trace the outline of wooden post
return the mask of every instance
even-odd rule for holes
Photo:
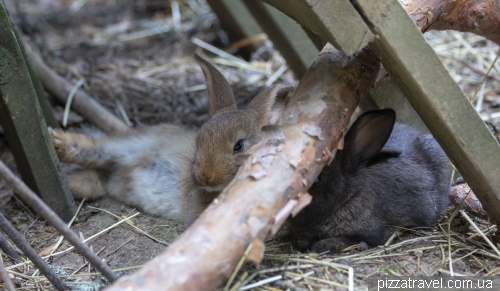
[[[28,71],[6,10],[3,1],[0,0],[0,90],[2,95],[0,99],[0,120],[22,177],[32,190],[39,194],[44,201],[64,220],[69,221],[76,210],[76,206],[60,168],[59,162],[50,138]]]
[[[374,33],[378,37],[369,45],[380,58],[384,66],[394,77],[395,81],[407,97],[416,111],[462,175],[473,190],[494,222],[500,223],[500,182],[498,169],[500,164],[500,146],[472,106],[459,87],[454,81],[426,41],[417,27],[397,0],[354,0],[353,2],[358,8]]]
[[[323,1],[311,0],[262,0],[281,11],[313,32],[320,35],[334,46],[348,55],[351,55],[361,50],[373,39],[373,35],[370,30],[356,10],[348,0]]]
[[[301,78],[307,69],[315,59],[319,51],[314,45],[306,34],[297,23],[270,5],[265,5],[256,0],[208,0],[208,2],[218,17],[221,22],[222,27],[226,30],[234,37],[238,39],[242,39],[265,32],[273,43],[275,47],[285,59],[297,78]]]
[[[317,56],[319,51],[299,24],[275,8],[255,0],[242,0],[264,31],[272,41],[274,45],[285,59],[297,78],[301,78]]]

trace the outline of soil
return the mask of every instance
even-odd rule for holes
[[[167,1],[144,0],[136,1],[94,0],[82,1],[52,0],[4,0],[14,22],[41,52],[45,62],[61,75],[75,84],[82,76],[87,83],[85,89],[103,105],[132,126],[140,126],[168,122],[193,127],[199,127],[208,116],[207,95],[205,91],[203,74],[191,57],[195,51],[208,57],[213,55],[196,47],[190,40],[195,37],[217,47],[225,48],[230,41],[206,3],[201,0],[179,0],[183,31],[171,29],[161,33],[151,31],[164,28],[172,21],[171,3]],[[458,214],[454,220],[450,211],[434,229],[406,230],[399,233],[389,245],[375,248],[358,245],[337,255],[325,254],[303,254],[293,249],[283,234],[267,243],[266,253],[263,264],[246,263],[238,273],[235,280],[243,280],[241,286],[280,275],[280,279],[252,290],[346,290],[347,279],[346,266],[353,267],[356,290],[364,290],[368,276],[396,275],[413,276],[449,275],[492,276],[500,274],[500,258]],[[160,253],[182,232],[183,227],[175,222],[139,213],[129,221],[144,234],[126,222],[107,230],[87,243],[113,269],[122,274],[129,273]],[[263,88],[267,78],[284,64],[284,60],[269,42],[265,42],[260,50],[253,54],[251,62],[253,69],[245,70],[229,66],[217,66],[231,83],[239,106],[242,107]],[[0,200],[3,204],[2,211],[40,255],[52,250],[60,235],[17,199],[0,180]],[[85,202],[71,228],[84,239],[104,230],[126,217],[136,214],[138,210],[107,198]],[[450,59],[448,51],[452,51],[474,66],[482,66],[477,59],[454,42],[453,33],[431,33],[427,37],[466,94],[471,97],[483,76],[459,61]],[[79,254],[70,251],[49,257],[50,264],[61,274],[79,273],[63,279],[75,290],[97,290],[108,283]],[[18,290],[55,290],[52,285],[36,276],[34,267],[29,264],[14,267],[12,262],[2,253],[7,269],[24,275],[10,274]],[[483,93],[482,115],[496,112],[500,101],[499,80],[489,78]],[[492,43],[469,34],[460,34],[491,62]],[[16,173],[16,165],[0,129],[0,158]],[[78,128],[88,123],[86,119],[71,110],[68,128]],[[496,226],[482,220],[473,218],[477,225],[488,234],[496,232]],[[63,105],[56,102],[53,96],[48,95],[58,121],[62,119]],[[279,78],[278,82],[298,83],[289,70]],[[498,136],[499,118],[486,120],[490,128]],[[452,237],[447,233],[449,221],[455,227]],[[55,252],[67,249],[70,245],[64,241]],[[149,36],[138,37],[136,32],[150,32]],[[333,261],[345,268],[327,265]],[[450,270],[449,257],[453,260]]]

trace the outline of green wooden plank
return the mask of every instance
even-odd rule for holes
[[[471,105],[459,87],[454,81],[426,41],[423,36],[397,0],[352,0],[376,36],[370,46],[380,58],[384,66],[392,75],[395,81],[408,98],[411,104],[448,155],[482,203],[485,209],[494,221],[500,223],[500,146]]]
[[[429,131],[404,94],[398,86],[390,76],[386,76],[380,80],[367,96],[365,96],[363,101],[368,99],[373,100],[377,109],[392,108],[396,111],[396,122],[403,123],[409,125],[423,132],[429,132]],[[366,108],[360,103],[361,108],[364,110],[368,108]]]
[[[45,202],[63,219],[69,221],[77,209],[60,168],[57,157],[49,136],[47,129],[31,80],[27,67],[23,59],[22,54],[2,0],[0,0],[0,90],[2,94],[0,101],[0,120],[22,177],[31,189],[38,193]]]
[[[273,6],[315,33],[322,36],[338,49],[350,56],[364,47],[373,39],[373,35],[356,10],[348,0],[337,0],[333,1],[315,0],[262,0]]]
[[[252,16],[241,0],[207,0],[208,3],[221,22],[221,26],[234,40],[238,40],[263,33],[263,32],[256,20]],[[243,49],[243,52],[249,56],[251,52],[256,50],[261,45],[255,44],[251,44],[249,50]]]
[[[296,76],[300,79],[318,55],[319,51],[299,24],[284,14],[273,7],[254,0],[243,0],[243,2],[248,8],[261,27],[266,33],[272,41],[274,45],[281,53]]]
[[[55,117],[50,104],[47,98],[46,99],[45,91],[41,82],[31,66],[30,61],[27,57],[23,44],[21,40],[18,32],[16,28],[12,25],[15,30],[15,35],[18,40],[19,47],[20,47],[23,58],[25,60],[26,64],[37,98],[39,104],[41,108],[45,121],[47,125],[53,128],[58,128],[60,127]]]

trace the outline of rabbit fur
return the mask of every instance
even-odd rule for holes
[[[330,251],[336,253],[351,245],[364,242],[371,246],[383,245],[391,235],[400,228],[431,227],[445,211],[449,203],[451,168],[448,158],[434,138],[429,134],[424,134],[408,126],[401,124],[395,124],[395,112],[391,109],[365,112],[353,124],[345,137],[343,150],[338,151],[332,163],[324,168],[309,191],[313,198],[311,204],[306,207],[296,216],[290,219],[289,223],[294,239],[293,246],[303,251],[308,249],[317,252]]]
[[[69,186],[75,198],[97,198],[107,194],[117,200],[136,207],[149,214],[161,216],[189,225],[211,202],[230,181],[246,156],[246,150],[260,140],[260,130],[263,126],[277,121],[283,110],[286,96],[294,87],[290,85],[280,84],[270,87],[255,97],[246,110],[237,110],[233,93],[228,82],[218,70],[205,60],[195,54],[196,60],[204,72],[209,98],[210,118],[199,131],[170,124],[162,124],[129,130],[125,133],[97,138],[85,134],[65,132],[61,130],[50,130],[55,148],[61,162],[77,164],[85,168],[68,176]],[[239,142],[238,151],[234,152],[234,145]]]

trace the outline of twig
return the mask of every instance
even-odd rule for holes
[[[71,275],[74,275],[90,263],[88,261],[86,262],[80,267],[75,270]],[[100,249],[102,250],[100,250],[95,254],[98,255],[107,247],[105,246]]]
[[[169,246],[169,244],[154,237],[148,233],[139,228],[132,224],[128,224],[135,229],[138,233],[143,235],[158,243],[162,244],[166,246]],[[118,219],[122,219],[122,218],[118,216],[107,210],[96,207],[90,206],[86,206],[89,208],[98,210],[109,214]]]
[[[273,277],[267,278],[258,282],[241,287],[239,290],[244,291],[242,290],[247,290],[263,285],[280,280],[282,279],[282,275],[278,275]]]
[[[243,273],[238,280],[229,291],[235,291],[240,290],[240,287],[245,279],[248,277],[248,272],[243,272]]]
[[[93,124],[104,132],[108,134],[123,132],[127,131],[129,127],[96,101],[84,91],[81,89],[77,91],[71,104],[73,109],[89,120]],[[58,101],[62,103],[66,103],[70,92],[75,86],[57,74],[43,62],[38,53],[37,54],[24,38],[21,38],[26,51],[26,53],[36,73],[46,89],[48,91],[55,96]]]
[[[7,255],[12,258],[15,262],[19,262],[22,261],[21,258],[18,254],[10,245],[4,235],[0,232],[0,247],[5,253]]]
[[[226,52],[215,47],[195,37],[194,36],[191,40],[194,44],[203,48],[211,52],[235,63],[242,66],[242,67],[247,68],[249,67],[249,64],[245,61],[238,58],[230,54],[226,53]]]
[[[282,76],[284,72],[288,69],[288,67],[287,65],[283,65],[272,75],[269,78],[266,82],[265,84],[266,88],[267,86],[271,86],[278,78]]]
[[[250,251],[252,249],[253,243],[250,243],[247,248],[245,252],[237,265],[223,290],[224,291],[228,291],[229,289],[229,288],[244,262]]]
[[[16,290],[9,276],[4,267],[3,260],[2,256],[0,256],[0,275],[7,288],[8,291],[14,291]]]
[[[89,247],[82,242],[78,237],[40,198],[6,167],[4,163],[0,160],[0,177],[5,180],[6,184],[10,187],[29,205],[51,225],[61,233],[80,253],[83,256],[99,271],[109,280],[112,282],[116,280],[117,276],[112,271],[101,259],[92,252]]]
[[[450,275],[453,276],[453,261],[451,251],[451,234],[450,236],[451,230],[451,219],[449,219],[447,224],[448,230],[447,235],[448,247],[448,251],[449,265]]]
[[[85,197],[80,203],[80,204],[75,213],[73,217],[67,225],[68,227],[72,227],[71,226],[76,219],[86,199]],[[50,252],[51,255],[57,250],[63,241],[64,237],[65,236],[61,236],[54,247],[52,249]]]
[[[464,210],[460,210],[461,215],[467,220],[470,224],[478,233],[488,244],[498,256],[500,256],[500,252],[496,246],[490,241],[479,228],[465,212]]]
[[[23,252],[44,275],[58,290],[63,291],[67,290],[68,288],[65,284],[36,252],[17,231],[10,223],[5,217],[4,215],[0,213],[0,227]]]
[[[80,79],[77,83],[71,90],[66,102],[64,111],[63,120],[63,126],[64,128],[67,127],[67,122],[69,114],[71,104],[75,95],[78,90],[84,83],[84,79]]]
[[[491,65],[488,69],[485,75],[484,75],[473,96],[471,99],[471,104],[473,103],[480,89],[483,88],[484,91],[484,88],[483,83],[485,82],[489,75],[496,62],[500,56],[500,52],[499,52]]]
[[[135,214],[131,216],[121,220],[99,232],[83,240],[79,240],[83,243],[84,243],[93,239],[110,230],[136,216],[140,214],[141,213],[135,213]],[[67,252],[75,248],[76,248],[76,246],[72,246],[65,250],[54,254],[55,255]]]

